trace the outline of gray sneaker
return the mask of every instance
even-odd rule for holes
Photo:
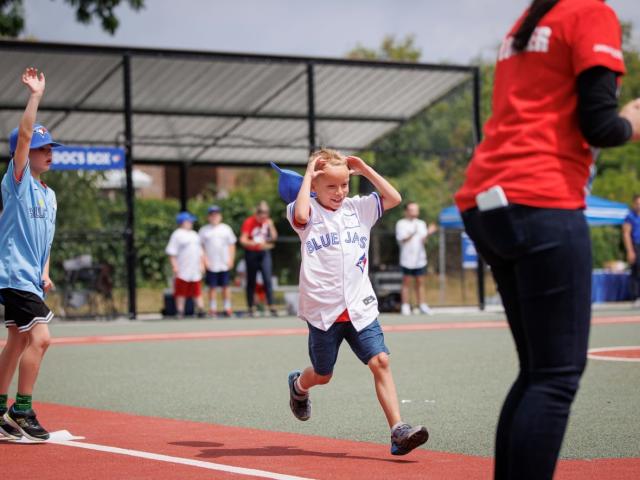
[[[391,436],[391,455],[405,455],[407,454],[417,447],[427,442],[429,436],[427,430],[424,426],[411,427],[409,424],[403,423],[393,429]]]
[[[294,387],[294,383],[301,374],[301,371],[292,371],[288,377],[288,381],[290,396],[290,407],[292,412],[296,418],[302,421],[305,421],[309,419],[311,415],[311,401],[308,394],[302,395],[297,394]]]

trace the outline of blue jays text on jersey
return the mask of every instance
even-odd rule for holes
[[[340,245],[341,241],[338,232],[328,232],[309,239],[305,242],[307,253],[311,254],[323,248],[327,248],[331,246]],[[356,232],[346,231],[343,243],[348,244],[357,244],[362,249],[366,249],[367,245],[368,237],[364,235],[360,235]]]

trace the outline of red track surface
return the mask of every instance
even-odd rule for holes
[[[59,345],[94,344],[184,340],[215,339],[241,337],[305,335],[309,332],[307,328],[278,328],[274,329],[232,330],[141,334],[67,337],[52,337],[52,344]],[[447,322],[418,324],[388,325],[383,326],[384,332],[406,332],[444,330],[487,329],[503,329],[508,327],[505,321],[479,321],[477,322]],[[592,325],[619,324],[640,323],[640,316],[624,316],[622,317],[605,317],[592,319]],[[4,345],[5,341],[0,339],[0,346]]]
[[[329,439],[322,437],[248,429],[124,414],[51,404],[38,404],[37,408],[40,417],[50,430],[67,429],[76,435],[85,436],[84,442],[222,464],[318,479],[436,479],[457,480],[486,479],[491,477],[492,461],[488,458],[423,450],[418,450],[405,457],[391,457],[387,445]],[[194,466],[188,466],[52,444],[24,445],[0,442],[3,478],[48,479],[107,479],[116,478],[157,479],[209,479],[252,478],[243,475],[207,470]],[[640,479],[640,458],[621,459],[569,460],[560,462],[556,478],[562,480]]]

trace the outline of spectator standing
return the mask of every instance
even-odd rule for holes
[[[640,307],[640,194],[636,194],[633,198],[632,206],[629,213],[625,219],[622,227],[624,244],[628,262],[631,268],[630,288],[634,307]]]
[[[401,313],[409,316],[412,312],[410,301],[411,285],[413,279],[415,295],[417,306],[414,312],[431,315],[432,311],[424,299],[424,282],[427,264],[427,258],[425,244],[427,237],[437,231],[437,227],[434,223],[427,226],[426,222],[418,218],[420,213],[419,206],[416,202],[410,202],[405,205],[405,217],[396,223],[396,238],[398,242],[400,251],[400,265],[403,275],[402,291],[401,292],[402,300]]]
[[[241,228],[240,243],[245,250],[245,255],[247,279],[246,296],[249,316],[254,316],[254,295],[256,287],[256,279],[258,271],[262,274],[268,307],[272,315],[277,316],[273,300],[272,277],[272,259],[270,250],[274,248],[277,237],[277,231],[273,221],[270,217],[270,211],[269,206],[265,201],[261,201],[256,208],[255,214],[245,220]]]
[[[209,315],[217,315],[217,288],[222,289],[224,315],[232,316],[231,290],[229,286],[231,273],[235,259],[237,238],[229,225],[222,222],[222,212],[220,206],[212,205],[208,210],[208,224],[202,227],[199,232],[200,239],[204,248],[206,269],[205,282],[209,288]]]
[[[199,236],[193,229],[193,224],[196,219],[191,213],[184,211],[175,216],[178,227],[172,234],[165,251],[169,257],[174,277],[174,297],[178,316],[184,316],[186,299],[191,298],[195,300],[198,317],[204,316],[204,308],[200,284],[205,267],[204,253]]]

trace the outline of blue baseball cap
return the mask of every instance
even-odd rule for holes
[[[278,189],[280,197],[288,204],[296,200],[299,191],[303,181],[303,176],[294,171],[286,169],[282,169],[273,162],[271,162],[271,166],[279,173],[279,178]],[[315,197],[314,192],[310,196]]]
[[[30,145],[30,149],[39,148],[46,145],[51,145],[53,148],[63,146],[63,145],[54,141],[49,131],[42,125],[38,124],[34,124],[33,129],[33,133]],[[18,140],[19,128],[17,127],[10,132],[9,141],[9,149],[12,155],[16,151]]]
[[[221,212],[222,210],[220,206],[216,205],[212,205],[207,209],[208,214],[217,213]]]
[[[198,218],[186,211],[184,211],[179,213],[176,216],[176,222],[179,226],[180,225],[186,221],[195,222]]]

